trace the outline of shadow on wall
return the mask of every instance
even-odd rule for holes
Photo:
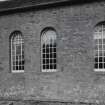
[[[104,103],[92,103],[78,102],[67,102],[53,101],[2,101],[4,102],[0,102],[0,105],[105,105]]]

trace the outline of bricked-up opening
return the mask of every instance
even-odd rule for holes
[[[47,28],[43,30],[41,36],[41,66],[42,72],[55,72],[57,68],[57,57],[56,46],[57,48],[56,37],[57,37],[56,32],[53,28]]]
[[[11,71],[15,73],[18,72],[16,73],[20,72],[24,72],[24,43],[22,33],[19,31],[15,31],[11,34],[10,39],[10,48],[11,52],[10,50],[11,56]]]
[[[97,25],[95,28],[94,34],[95,48],[95,53],[94,57],[95,63],[94,65],[95,71],[105,71],[105,22],[102,22],[98,24]]]

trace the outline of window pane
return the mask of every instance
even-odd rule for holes
[[[102,62],[103,61],[103,57],[99,57],[99,62]]]
[[[46,69],[50,69],[48,64],[47,66],[46,64]]]
[[[46,53],[49,53],[49,48],[46,48]]]
[[[43,59],[43,64],[45,64],[45,59]]]
[[[49,59],[46,59],[46,64],[49,64]]]
[[[50,54],[53,50],[54,49],[50,47]]]
[[[46,69],[46,67],[47,66],[43,65],[43,69]]]
[[[43,53],[47,52],[45,51],[47,50],[43,49]]]
[[[19,66],[19,70],[22,70],[22,66]]]
[[[56,69],[56,63],[54,66],[54,69]]]
[[[103,63],[99,63],[99,68],[102,69],[103,67]]]
[[[45,44],[43,44],[43,48],[45,49]]]
[[[50,68],[51,69],[53,69],[53,65],[51,63]]]
[[[16,70],[19,70],[19,68],[20,67],[16,66]]]
[[[50,64],[54,62],[52,61],[54,60],[50,59]]]
[[[56,53],[54,53],[54,58],[56,58]]]
[[[47,57],[46,56],[46,54],[43,54],[43,58]]]
[[[95,68],[98,68],[98,63],[95,63]]]
[[[56,59],[54,59],[54,63],[56,63]]]
[[[53,52],[56,52],[56,48],[52,49],[55,51]]]
[[[50,52],[50,58],[54,57],[53,56],[52,52],[51,54]]]
[[[47,43],[46,48],[49,48],[49,44],[48,45]]]

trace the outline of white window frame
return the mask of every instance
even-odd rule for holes
[[[103,39],[105,39],[105,24],[100,24],[99,26],[97,26],[95,32],[94,32],[94,40],[97,40],[98,43],[95,43],[95,45],[98,49],[97,50],[95,49],[95,53],[98,52],[97,56],[96,55],[94,55],[94,61],[96,57],[98,58],[98,62],[96,63],[96,61],[95,61],[95,64],[98,64],[98,68],[96,68],[94,67],[94,71],[96,71],[96,72],[105,72],[105,61],[104,62],[105,54],[104,53],[105,53],[105,50],[103,46],[105,46],[105,42],[103,42]],[[99,67],[99,64],[101,63],[103,67],[102,68]],[[102,40],[102,44],[99,43],[99,39]],[[102,57],[102,62],[99,61],[99,58]],[[102,56],[100,56],[100,51],[102,52]],[[99,46],[102,46],[102,47],[101,47],[102,49],[100,50],[100,47]],[[94,65],[95,66],[95,65]]]
[[[19,31],[14,31],[11,35],[10,41],[11,45],[10,44],[11,48],[11,72],[14,73],[23,73],[24,71],[24,69],[21,70],[17,69],[19,70],[16,69],[17,66],[19,68],[21,65],[21,69],[23,67],[24,68],[24,64],[22,64],[20,65],[19,62],[21,61],[22,63],[22,59],[24,62],[24,58],[21,57],[25,55],[24,54],[23,51],[24,53],[24,48],[22,48],[23,45],[24,47],[24,41],[23,40],[22,33]],[[21,55],[20,53],[21,59],[19,57],[18,60],[16,60],[16,55],[17,57],[16,50],[16,45],[17,47],[19,43],[20,47],[21,45],[20,49],[21,47],[20,51],[21,49]],[[18,63],[17,65],[16,62],[18,62]],[[17,37],[16,39],[14,38]],[[14,68],[15,66],[15,70]],[[14,48],[13,49],[13,47],[14,47]],[[14,52],[14,53],[13,54],[13,52]],[[14,57],[14,58],[13,59],[13,57]],[[15,65],[14,63],[15,62]]]
[[[49,43],[49,46],[51,44],[51,45],[54,45],[55,44],[57,46],[57,43],[56,43],[56,37],[57,37],[56,31],[52,29],[46,29],[42,32],[42,35],[41,35],[41,70],[42,72],[56,72],[57,71],[57,51],[56,52],[49,52],[49,55],[50,53],[55,53],[56,56],[56,58],[51,58],[51,57],[49,57],[49,61],[50,61],[50,59],[53,59],[53,60],[56,59],[56,63],[52,64],[53,67],[54,69],[51,69],[51,68],[48,69],[43,69],[44,64],[43,64],[43,60],[45,60],[48,59],[46,56],[46,53],[43,53],[43,44],[45,44],[45,47],[47,45],[47,42],[49,39],[48,37],[50,37],[50,35],[49,36],[46,36],[46,33],[51,31],[54,32],[54,38],[52,38],[52,42]],[[50,49],[54,50],[54,48],[57,50],[56,47],[49,47],[49,51],[50,51]],[[45,36],[46,37],[45,40],[43,41],[43,36]],[[43,54],[45,54],[45,59],[43,59]],[[47,64],[50,67],[51,63]],[[56,69],[54,68],[54,65],[56,66]],[[54,44],[53,44],[53,41],[54,41]],[[47,49],[45,48],[45,50]],[[48,39],[48,40],[47,39]]]

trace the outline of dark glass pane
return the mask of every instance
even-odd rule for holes
[[[49,44],[48,45],[47,43],[46,48],[49,48]]]
[[[45,51],[47,50],[43,49],[43,53],[45,53]]]
[[[105,62],[104,64],[104,69],[105,67]]]
[[[52,46],[52,44],[50,44],[50,49]]]
[[[43,44],[43,48],[45,48],[45,44]]]
[[[49,58],[50,55],[48,54],[46,54],[46,58]]]
[[[24,65],[24,60],[20,61],[19,60],[19,65]]]
[[[51,63],[50,65],[50,69],[53,69],[53,65]]]
[[[16,70],[19,70],[19,68],[20,67],[16,66]]]
[[[49,64],[49,59],[46,59],[46,64]]]
[[[50,52],[49,48],[46,48],[46,53],[49,53]]]
[[[19,61],[19,65],[22,65],[22,61]]]
[[[98,57],[95,57],[95,62],[98,62]]]
[[[98,63],[95,63],[94,67],[95,65],[95,68],[98,68]]]
[[[45,59],[43,59],[43,64],[45,64]]]
[[[47,66],[43,65],[43,69],[46,69],[46,67]]]
[[[103,63],[99,63],[99,67],[100,69],[103,68]]]
[[[54,57],[53,56],[52,52],[51,54],[50,52],[50,58]]]
[[[56,64],[54,64],[54,69],[56,69]]]
[[[105,57],[103,58],[104,60],[105,63]]]
[[[56,58],[56,53],[54,53],[54,58]]]
[[[20,62],[16,61],[16,65],[19,65],[19,63]]]
[[[20,57],[16,56],[16,60],[20,59],[18,58]]]
[[[50,59],[50,63],[53,63],[52,59]]]
[[[46,65],[46,69],[49,69],[49,65]]]
[[[56,59],[54,59],[54,63],[56,63]]]
[[[19,70],[22,70],[22,68],[23,67],[19,66]]]
[[[55,49],[54,47],[53,52],[56,52],[56,48]]]
[[[102,62],[103,61],[103,57],[99,57],[99,62]]]
[[[47,54],[43,54],[43,58],[47,57],[45,55]]]
[[[50,47],[50,54],[53,50],[52,47],[51,49]]]

